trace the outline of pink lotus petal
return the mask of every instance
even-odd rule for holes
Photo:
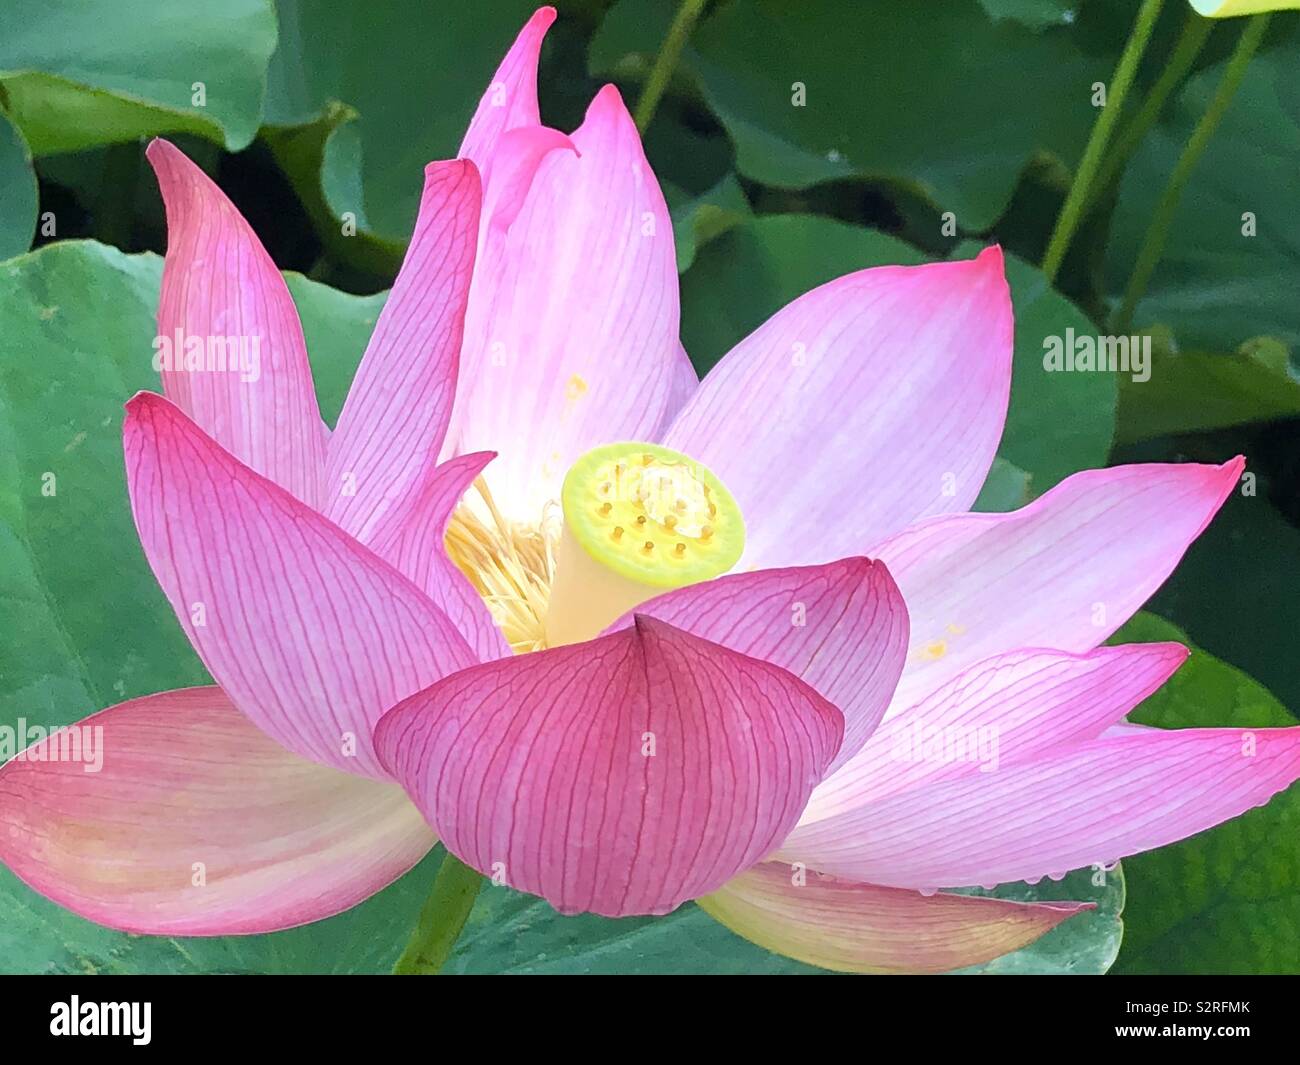
[[[887,708],[903,666],[908,640],[907,612],[899,591],[884,566],[865,558],[849,558],[822,566],[767,570],[732,575],[669,592],[643,604],[635,611],[738,652],[777,665],[801,679],[842,712],[845,719],[844,741],[827,771],[828,775],[855,755],[875,729]],[[632,623],[630,614],[612,627],[621,629]]]
[[[942,973],[990,960],[1028,945],[1070,917],[1093,907],[1089,903],[1027,904],[988,898],[942,894],[926,897],[915,892],[831,879],[807,871],[805,882],[796,886],[790,866],[764,862],[737,877],[715,892],[698,900],[699,906],[731,930],[767,949],[819,967],[844,972],[889,974]]]
[[[480,595],[450,559],[444,547],[444,538],[452,513],[471,484],[495,455],[490,452],[460,456],[428,470],[409,505],[389,514],[375,529],[371,549],[415,582],[448,617],[482,661],[490,661],[513,653]]]
[[[871,552],[887,563],[903,593],[911,617],[912,652],[888,717],[908,706],[975,662],[1025,646],[1081,652],[1097,646],[1128,619],[1166,579],[1189,545],[1207,525],[1239,478],[1242,459],[1221,465],[1134,465],[1075,474],[1022,510],[1006,514],[969,514],[931,520],[891,538]]]
[[[546,6],[538,9],[523,28],[498,68],[473,117],[457,154],[476,163],[485,173],[504,133],[520,126],[537,125],[540,119],[537,97],[537,75],[540,50],[547,31],[556,18],[554,7]]]
[[[686,350],[679,344],[670,385],[667,403],[661,420],[661,424],[652,439],[660,439],[700,386],[700,380]]]
[[[1029,760],[1060,746],[1100,736],[1159,687],[1186,661],[1187,649],[1173,642],[1102,647],[1084,654],[1027,649],[996,656],[969,668],[915,705],[889,719],[870,738],[857,757],[817,788],[787,846],[797,851],[810,836],[834,831],[833,819],[863,805],[903,791],[918,789],[958,776],[997,772],[1001,767]]]
[[[321,763],[363,775],[386,778],[371,745],[371,725],[398,700],[475,661],[473,653],[448,619],[414,584],[317,513],[234,459],[163,397],[141,392],[128,403],[124,432],[128,487],[144,552],[197,653],[234,704],[268,734],[289,749]]]
[[[1300,727],[1281,729],[1234,729],[1142,730],[1055,748],[1038,758],[987,774],[972,774],[863,805],[820,833],[815,825],[798,846],[783,847],[783,855],[834,875],[917,889],[997,883],[1063,874],[1072,869],[1113,861],[1186,838],[1261,805],[1300,776]]]
[[[476,273],[467,320],[461,377],[449,454],[493,448],[501,455],[485,475],[500,509],[510,518],[536,524],[546,500],[558,498],[560,483],[571,462],[593,446],[621,439],[646,439],[657,430],[679,372],[679,304],[671,221],[654,175],[644,157],[637,131],[616,90],[611,85],[599,92],[572,141],[581,154],[554,150],[542,160],[524,204],[496,251],[490,238]]]
[[[213,350],[214,366],[231,365],[233,349],[243,345],[246,359],[242,369],[187,370],[177,362],[163,362],[161,374],[165,394],[236,457],[313,508],[320,507],[326,431],[320,417],[300,321],[284,280],[250,226],[211,179],[169,142],[155,139],[145,152],[156,173],[166,207],[168,239],[158,316],[159,344],[155,359],[171,350],[174,361],[180,359],[187,344],[224,342],[224,360]]]
[[[141,934],[200,935],[267,932],[322,919],[355,905],[400,876],[427,852],[436,839],[399,787],[327,769],[286,751],[251,724],[216,687],[159,693],[118,704],[39,744],[0,769],[0,860],[36,891],[101,925]],[[80,750],[84,761],[48,760]],[[103,759],[98,772],[87,754],[93,747]]]
[[[401,703],[386,715],[376,731],[376,749],[454,854],[475,868],[521,890],[541,895],[563,913],[590,911],[610,916],[669,912],[684,901],[713,890],[769,853],[785,837],[842,740],[843,719],[836,709],[786,671],[712,644],[647,617],[633,627],[589,642],[513,657],[464,671]]]
[[[381,313],[329,443],[326,485],[329,517],[364,543],[389,509],[402,507],[410,491],[439,453],[451,414],[478,230],[481,189],[473,163],[460,161],[429,164],[416,228],[397,280]]]
[[[512,129],[501,136],[483,174],[485,194],[479,245],[479,259],[486,261],[484,250],[490,236],[502,241],[525,204],[540,165],[552,152],[566,150],[578,156],[577,149],[570,137],[557,130],[536,124]]]
[[[994,246],[972,261],[867,269],[825,284],[789,304],[741,342],[711,371],[666,434],[664,443],[691,455],[713,470],[734,494],[747,520],[748,542],[742,565],[765,567],[815,563],[862,553],[867,546],[923,517],[966,510],[974,502],[993,459],[1005,419],[1011,374],[1012,310],[1000,250]]]

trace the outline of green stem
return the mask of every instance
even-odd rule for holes
[[[1041,267],[1049,282],[1054,281],[1074,235],[1084,216],[1084,210],[1092,183],[1103,156],[1113,128],[1122,111],[1124,99],[1135,75],[1141,57],[1149,41],[1163,0],[1144,0],[1114,74],[1105,103],[1094,125],[1074,179],[1050,239]]]
[[[667,33],[637,104],[635,115],[635,122],[639,131],[644,134],[656,110],[689,37],[708,0],[683,0]]]
[[[1108,152],[1094,181],[1084,209],[1085,215],[1095,207],[1099,199],[1120,175],[1133,152],[1158,119],[1172,93],[1186,78],[1215,25],[1215,21],[1190,10],[1178,41],[1160,76],[1133,119],[1123,127],[1112,149]]]
[[[440,972],[464,926],[483,882],[483,876],[447,851],[435,878],[430,894],[421,911],[415,931],[393,969],[395,975],[432,975]]]
[[[1176,163],[1146,232],[1114,324],[1115,332],[1122,334],[1128,333],[1138,303],[1143,295],[1164,249],[1171,223],[1178,207],[1182,191],[1201,155],[1224,115],[1268,26],[1269,14],[1261,14],[1250,17],[1229,60],[1212,99]]]

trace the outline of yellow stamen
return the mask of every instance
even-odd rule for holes
[[[545,647],[545,618],[555,565],[554,549],[559,530],[555,505],[538,528],[506,520],[497,508],[485,482],[481,477],[473,484],[478,498],[467,497],[455,510],[444,541],[448,555],[483,598],[511,647],[519,654]]]

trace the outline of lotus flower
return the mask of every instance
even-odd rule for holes
[[[146,696],[103,710],[104,771],[29,756],[0,770],[0,857],[35,890],[104,925],[148,934],[264,932],[335,914],[394,880],[440,839],[464,862],[568,913],[663,914],[690,899],[757,944],[831,969],[943,972],[1023,947],[1082,908],[943,893],[942,889],[1053,875],[1173,842],[1257,805],[1300,775],[1300,731],[1257,730],[1249,758],[1237,730],[1154,731],[1123,725],[1124,715],[1175,671],[1186,652],[1175,644],[1098,647],[1154,591],[1233,488],[1242,466],[1146,465],[1080,473],[1014,514],[967,514],[991,465],[1008,409],[1013,314],[997,248],[966,262],[861,270],[806,293],[745,339],[700,383],[681,347],[672,227],[657,183],[616,89],[604,88],[571,138],[538,124],[535,63],[553,12],[543,8],[522,31],[477,110],[457,161],[430,165],[410,248],[332,433],[320,421],[300,322],[283,281],[247,224],[203,173],[165,142],[148,149],[166,201],[169,235],[159,312],[160,335],[263,337],[259,379],[165,367],[162,396],[142,392],[127,405],[124,442],[130,499],[146,558],[216,686]],[[997,759],[948,758],[951,737],[996,737]]]

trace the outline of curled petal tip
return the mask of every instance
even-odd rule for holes
[[[135,393],[124,405],[124,410],[131,416],[136,416],[146,410],[155,407],[158,402],[164,399],[156,393],[144,389]]]
[[[200,167],[172,142],[160,137],[154,137],[145,149],[145,155],[158,180],[164,194],[164,199],[175,185],[169,184],[169,179],[174,180],[177,168],[202,171]]]
[[[614,83],[607,83],[596,93],[587,111],[587,119],[590,120],[593,116],[626,115],[630,118],[620,92]]]
[[[981,251],[976,257],[975,261],[982,264],[990,270],[996,269],[1001,274],[1004,270],[1004,255],[1000,244],[994,243]]]
[[[434,160],[425,165],[424,172],[426,181],[443,174],[454,174],[459,178],[471,172],[478,176],[478,169],[475,163],[466,157],[449,160]]]
[[[1160,641],[1133,645],[1126,645],[1134,648],[1140,648],[1151,655],[1153,660],[1162,659],[1176,664],[1170,671],[1169,675],[1176,671],[1187,659],[1190,655],[1190,648],[1182,644],[1171,641]],[[1079,658],[1086,658],[1088,653],[1083,653]]]
[[[993,244],[983,249],[972,259],[962,261],[960,265],[968,268],[968,274],[972,282],[981,286],[995,287],[1006,292],[1009,302],[1010,296],[1009,288],[1006,278],[1004,252],[999,244]]]
[[[1246,458],[1242,455],[1238,455],[1233,458],[1218,465],[1203,465],[1198,468],[1202,471],[1202,482],[1211,493],[1218,492],[1220,506],[1225,502],[1241,478],[1246,466]]]

